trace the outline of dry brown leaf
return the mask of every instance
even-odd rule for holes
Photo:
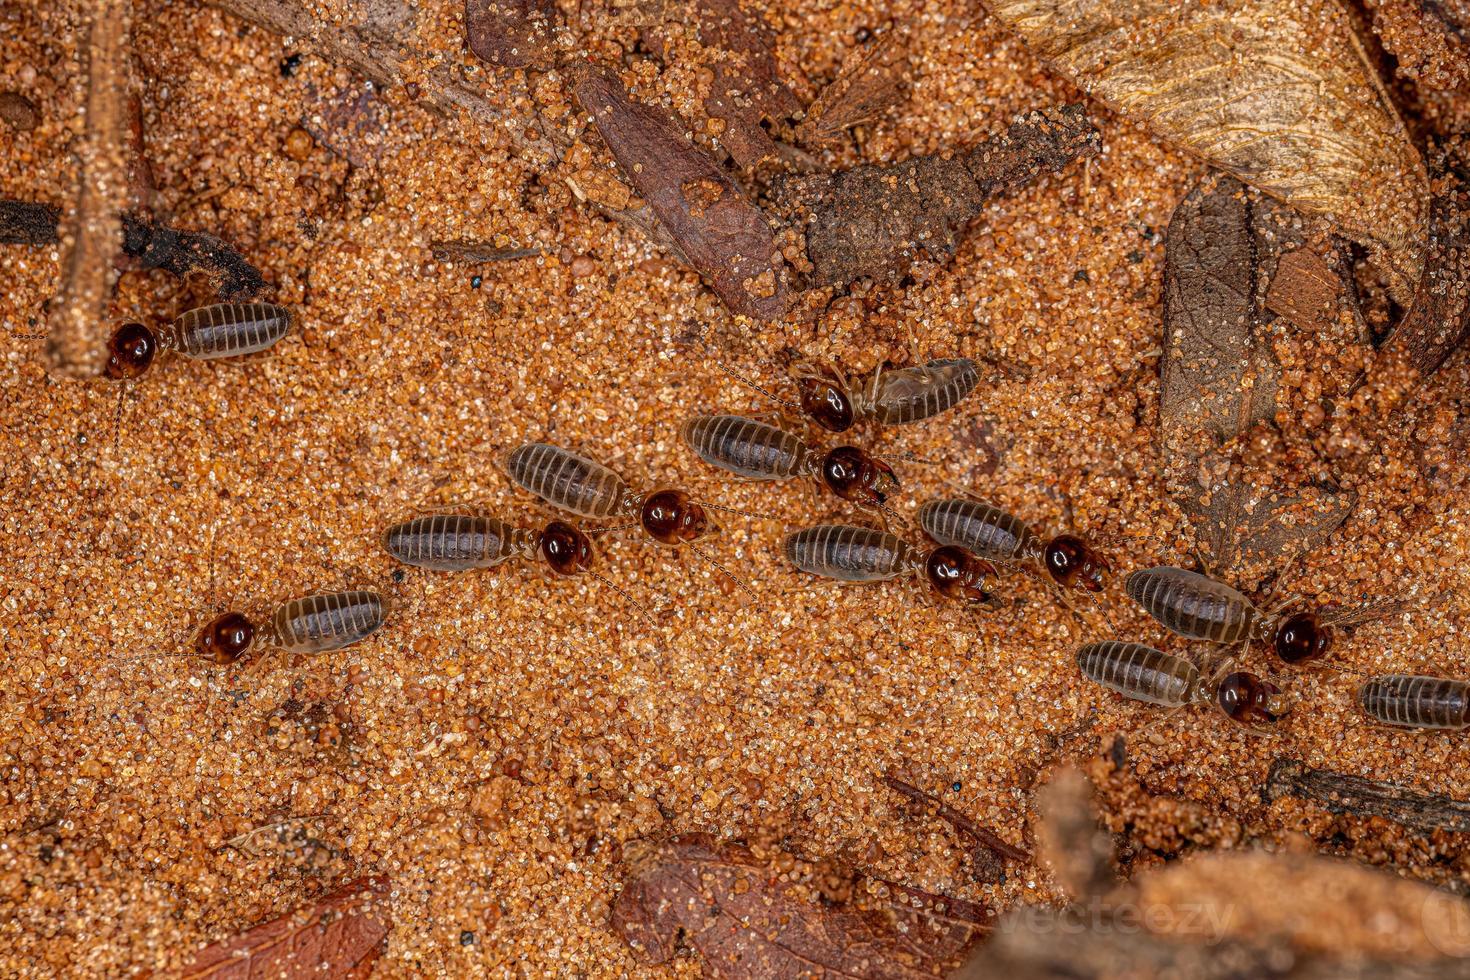
[[[610,923],[646,962],[663,963],[675,956],[681,942],[700,952],[706,977],[755,978],[838,977],[909,980],[939,976],[956,963],[991,920],[989,912],[970,903],[935,896],[888,882],[870,880],[867,903],[821,904],[792,880],[801,876],[782,871],[740,844],[717,844],[706,835],[692,835],[628,850],[629,879],[614,905]]]
[[[250,980],[269,977],[273,980],[326,980],[349,976],[375,958],[390,927],[380,905],[389,888],[386,880],[367,877],[348,884],[315,904],[259,925],[238,936],[203,948],[179,975],[180,980]]]
[[[805,145],[815,145],[837,138],[847,129],[876,119],[896,102],[908,69],[908,38],[905,31],[895,28],[854,49],[845,59],[837,76],[818,96],[808,109],[806,117],[796,129],[797,140]]]
[[[991,11],[1061,72],[1104,102],[1150,126],[1155,132],[1305,213],[1327,216],[1344,235],[1365,245],[1389,278],[1396,299],[1407,305],[1421,271],[1428,206],[1425,166],[1337,0],[1214,0],[1205,4],[1172,0],[987,0]]]

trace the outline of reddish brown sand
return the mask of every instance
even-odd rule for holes
[[[696,461],[676,441],[680,419],[696,411],[770,407],[671,341],[693,325],[766,355],[788,345],[860,372],[885,359],[967,355],[984,361],[982,386],[956,411],[921,427],[862,436],[943,463],[905,466],[904,511],[960,480],[1047,530],[1073,523],[1128,568],[1190,561],[1191,532],[1163,489],[1156,447],[1162,234],[1174,205],[1203,169],[1099,109],[1103,155],[990,206],[952,264],[916,270],[916,284],[842,302],[809,326],[737,326],[708,291],[629,231],[575,205],[486,134],[433,118],[397,91],[378,100],[377,163],[360,169],[297,135],[352,78],[309,56],[284,79],[289,42],[193,4],[140,3],[136,46],[160,211],[179,227],[217,232],[240,247],[299,309],[302,329],[271,358],[243,367],[169,360],[119,398],[115,385],[49,381],[31,332],[59,282],[58,249],[0,248],[3,428],[0,434],[0,975],[108,975],[181,966],[196,947],[308,902],[353,873],[391,876],[393,927],[380,975],[639,973],[605,916],[620,881],[620,843],[642,836],[704,829],[725,837],[776,824],[812,854],[849,856],[892,878],[1004,906],[1053,898],[1051,884],[1029,868],[998,887],[974,885],[952,834],[904,806],[876,777],[894,768],[1014,842],[1024,840],[1033,778],[1060,754],[1089,758],[1109,732],[1138,730],[1158,715],[1084,683],[1071,654],[1104,631],[1180,649],[1111,590],[1096,630],[1079,624],[1030,579],[1007,580],[1016,608],[978,617],[927,602],[913,587],[815,587],[779,564],[778,537],[791,527],[854,513],[797,485],[737,485]],[[1434,881],[1470,879],[1465,846],[1258,798],[1273,756],[1465,796],[1461,742],[1366,728],[1353,709],[1354,677],[1319,670],[1286,676],[1299,708],[1279,736],[1262,741],[1194,708],[1129,741],[1142,792],[1128,778],[1106,790],[1115,828],[1160,851],[1279,838],[1294,828]],[[378,534],[416,506],[471,499],[528,524],[544,513],[496,472],[497,454],[531,437],[583,448],[644,485],[679,483],[724,504],[780,515],[774,522],[731,518],[712,550],[756,587],[753,604],[703,563],[623,533],[608,543],[602,568],[646,606],[670,606],[654,627],[598,583],[553,581],[531,566],[394,582]],[[1357,512],[1326,547],[1283,573],[1281,589],[1347,604],[1412,588],[1410,609],[1346,637],[1335,661],[1354,670],[1465,673],[1466,462],[1450,454],[1470,366],[1461,354],[1433,381],[1368,473]],[[908,99],[868,133],[861,158],[880,161],[967,144],[1028,110],[1078,97],[968,2],[893,5],[913,18],[916,80]],[[51,4],[9,3],[0,14],[0,86],[31,97],[41,120],[31,133],[0,132],[0,197],[64,202],[82,94],[71,31]],[[230,670],[178,658],[190,625],[231,602],[257,616],[296,594],[353,585],[389,593],[392,619],[373,640],[334,655],[264,657]],[[804,102],[829,78],[859,29],[880,25],[887,3],[766,5],[788,79]],[[206,282],[126,273],[112,313],[168,318],[209,298]],[[429,240],[462,238],[544,249],[539,257],[471,269],[432,260]],[[291,829],[319,844],[223,846],[255,828],[303,816]],[[446,2],[422,43],[460,59],[459,4]],[[687,81],[641,73],[634,93],[650,99]]]

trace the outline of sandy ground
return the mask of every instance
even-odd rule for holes
[[[379,974],[643,974],[604,918],[619,884],[622,841],[691,829],[732,837],[774,825],[815,854],[850,856],[894,878],[1004,907],[1051,898],[1051,884],[1027,870],[994,887],[974,884],[952,834],[903,806],[876,778],[895,769],[1015,842],[1024,839],[1034,778],[1058,756],[1092,757],[1111,731],[1136,731],[1156,716],[1082,681],[1072,651],[1105,632],[1180,649],[1111,589],[1099,629],[1079,624],[1031,580],[1008,579],[1013,608],[979,618],[925,601],[914,587],[813,588],[777,561],[784,530],[855,513],[798,485],[734,485],[681,449],[676,428],[690,412],[770,407],[672,340],[693,324],[771,356],[787,345],[862,372],[883,359],[967,355],[985,362],[981,386],[957,411],[917,428],[860,434],[867,443],[941,460],[904,466],[906,512],[958,480],[1053,532],[1074,524],[1128,569],[1189,560],[1190,530],[1163,490],[1156,437],[1162,238],[1171,210],[1202,169],[1098,109],[1103,155],[990,206],[953,263],[794,327],[740,328],[700,284],[628,231],[568,202],[490,137],[437,121],[398,93],[375,99],[384,126],[370,166],[354,167],[319,144],[288,154],[288,134],[353,80],[309,55],[285,78],[288,42],[192,4],[141,3],[137,38],[150,160],[169,221],[235,242],[299,310],[302,330],[269,359],[239,367],[169,360],[122,395],[114,384],[49,381],[30,333],[59,279],[57,249],[2,248],[0,497],[0,974],[108,974],[179,966],[194,948],[304,903],[352,872],[390,875],[394,929]],[[1279,839],[1294,831],[1439,882],[1470,878],[1465,846],[1259,800],[1258,789],[1276,755],[1463,796],[1461,743],[1368,729],[1354,713],[1352,676],[1320,670],[1283,675],[1300,708],[1278,737],[1261,741],[1195,709],[1130,740],[1130,763],[1147,794],[1175,798],[1167,808],[1115,792],[1114,827],[1161,851]],[[400,583],[377,541],[384,526],[420,505],[475,499],[510,521],[537,522],[544,514],[496,471],[496,455],[533,437],[584,449],[645,486],[677,484],[720,504],[777,515],[777,521],[730,518],[712,550],[758,590],[753,604],[697,558],[617,534],[601,568],[645,605],[672,607],[654,626],[596,581],[558,582],[528,564],[450,577],[410,570]],[[1347,604],[1413,587],[1420,602],[1343,640],[1336,661],[1352,669],[1464,673],[1465,461],[1444,458],[1470,371],[1462,354],[1435,379],[1368,477],[1358,511],[1325,548],[1283,574],[1284,589]],[[916,79],[910,97],[869,133],[862,156],[877,161],[971,143],[1026,110],[1077,97],[969,3],[894,3],[914,24]],[[25,0],[0,5],[0,88],[25,92],[40,109],[37,129],[0,138],[0,196],[63,203],[82,91],[63,18]],[[266,655],[228,670],[181,658],[190,627],[230,603],[262,618],[281,599],[345,586],[379,588],[393,600],[390,623],[372,640],[334,655]],[[858,31],[883,23],[885,3],[802,3],[771,15],[788,79],[805,101],[828,79]],[[206,282],[127,273],[113,312],[168,318],[209,298]],[[433,261],[428,241],[461,238],[544,248],[542,256],[472,269]],[[458,4],[436,3],[428,41],[458,58]],[[236,835],[296,817],[281,831],[225,847]],[[774,369],[750,358],[741,366],[778,384]]]

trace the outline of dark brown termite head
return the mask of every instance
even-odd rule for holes
[[[1295,665],[1322,658],[1329,651],[1332,641],[1332,629],[1321,622],[1315,614],[1305,611],[1283,618],[1276,629],[1273,639],[1273,646],[1276,654],[1283,662]]]
[[[901,487],[894,470],[886,463],[875,458],[863,450],[852,446],[842,446],[831,451],[822,459],[821,472],[822,480],[833,493],[846,500],[869,506],[879,506],[886,502],[887,498]]]
[[[1222,711],[1235,722],[1252,727],[1276,724],[1288,711],[1282,703],[1280,688],[1250,672],[1234,672],[1227,675],[1220,681],[1215,693],[1215,700]]]
[[[254,642],[255,627],[244,614],[237,612],[226,612],[206,624],[197,636],[195,644],[196,652],[202,657],[220,665],[229,665],[235,663],[248,652]]]
[[[825,430],[836,433],[844,432],[851,428],[855,420],[855,414],[849,395],[839,384],[825,377],[808,375],[797,379],[800,405],[804,414]]]
[[[550,521],[539,535],[538,546],[547,565],[558,575],[573,576],[587,571],[591,568],[593,552],[591,541],[581,530],[570,524],[560,521]]]
[[[990,585],[996,573],[993,565],[963,548],[955,546],[941,546],[930,551],[925,562],[925,575],[931,586],[943,596],[972,604],[988,604],[991,599]]]
[[[112,380],[125,380],[139,377],[146,372],[158,353],[158,340],[152,330],[141,322],[130,321],[122,324],[113,332],[108,342],[109,357],[105,369],[105,375]]]
[[[640,524],[647,533],[662,544],[675,545],[693,542],[711,532],[713,525],[704,508],[684,491],[673,489],[662,489],[650,494],[644,499],[640,513]]]
[[[1057,583],[1064,588],[1075,588],[1092,592],[1101,592],[1105,586],[1105,575],[1112,570],[1110,562],[1101,554],[1077,536],[1064,534],[1052,538],[1043,549],[1043,560],[1046,570]]]

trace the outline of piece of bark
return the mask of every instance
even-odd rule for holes
[[[559,14],[554,0],[465,0],[465,24],[469,47],[476,56],[498,67],[549,69],[555,62],[554,44]]]
[[[823,904],[749,849],[738,844],[717,844],[707,835],[697,834],[628,849],[629,878],[613,904],[610,923],[643,961],[659,965],[674,957],[682,944],[700,952],[706,977],[777,978],[844,976],[906,980],[944,975],[983,932],[992,916],[985,910],[968,902],[946,899],[880,881],[868,894],[873,903],[864,907],[857,898],[842,904]]]
[[[27,132],[34,129],[37,122],[38,116],[35,106],[29,99],[17,92],[0,92],[0,118],[15,132]]]
[[[48,308],[47,362],[51,371],[69,378],[99,377],[107,360],[105,311],[116,272],[113,262],[122,236],[121,214],[129,191],[125,130],[128,113],[128,68],[131,4],[128,0],[99,0],[82,8],[91,14],[86,28],[85,61],[86,82],[85,131],[79,145],[75,204],[61,237],[63,251],[61,287]]]
[[[1114,848],[1111,840],[1100,826],[1092,798],[1091,785],[1084,774],[1073,765],[1056,767],[1047,783],[1038,793],[1037,805],[1041,820],[1038,830],[1038,841],[1042,862],[1051,869],[1058,882],[1074,902],[1094,899],[1110,890],[1118,881],[1114,866]]]
[[[975,844],[980,845],[998,856],[1017,863],[1030,863],[1031,855],[1023,849],[1011,844],[988,829],[978,825],[964,814],[910,784],[891,776],[884,776],[882,780],[886,786],[913,802],[932,809],[933,813]]]
[[[378,956],[391,926],[384,907],[389,884],[380,878],[366,878],[352,882],[313,905],[259,925],[238,936],[204,947],[179,975],[180,980],[249,980],[256,977],[284,980],[354,976]]]
[[[1309,767],[1299,760],[1278,758],[1273,763],[1262,793],[1264,800],[1271,803],[1287,796],[1319,805],[1331,813],[1365,817],[1380,817],[1424,831],[1470,832],[1470,803],[1438,794],[1424,793],[1391,783]]]
[[[1385,49],[1397,59],[1397,73],[1413,78],[1417,84],[1431,88],[1448,90],[1464,87],[1470,80],[1470,3],[1465,0],[1366,0],[1366,6],[1371,10],[1373,26]]]
[[[645,32],[645,42],[654,56],[679,63],[686,49],[674,35],[678,31],[693,26],[700,50],[694,56],[713,75],[702,107],[705,117],[723,124],[715,139],[741,168],[750,169],[782,153],[766,126],[779,127],[801,110],[800,102],[780,78],[769,30],[760,18],[746,15],[737,0],[697,0],[664,6],[664,18],[672,14],[693,23],[665,23]]]
[[[805,117],[795,130],[798,142],[808,146],[817,146],[841,136],[847,129],[875,120],[895,104],[907,77],[909,58],[907,33],[899,28],[893,28],[856,48],[845,58],[836,78],[824,88],[808,109]]]
[[[471,241],[431,241],[430,248],[432,257],[437,260],[471,264],[479,264],[528,258],[543,254],[539,248],[497,248],[487,243]]]
[[[142,101],[135,93],[128,98],[127,140],[128,191],[126,210],[136,215],[145,216],[152,213],[156,196],[156,187],[146,146]]]
[[[688,261],[733,312],[760,319],[777,319],[789,305],[786,269],[779,256],[767,217],[714,161],[684,135],[684,128],[666,111],[633,101],[620,81],[608,72],[589,68],[576,85],[576,98],[594,122],[625,176],[643,198]]]
[[[1329,217],[1345,236],[1366,245],[1401,305],[1408,303],[1422,267],[1428,200],[1426,170],[1389,94],[1371,64],[1339,0],[1215,0],[1209,3],[1180,3],[1175,0],[987,0],[987,7],[1058,71],[1117,110],[1148,125],[1154,132],[1306,213]]]
[[[1214,568],[1237,570],[1245,562],[1269,562],[1276,566],[1317,545],[1346,519],[1356,500],[1352,492],[1333,492],[1242,458],[1254,437],[1270,440],[1279,414],[1289,406],[1281,389],[1282,370],[1277,353],[1299,343],[1343,347],[1366,342],[1367,328],[1357,307],[1346,250],[1309,244],[1301,221],[1287,206],[1249,190],[1229,175],[1195,188],[1176,209],[1168,227],[1164,277],[1164,351],[1160,400],[1160,437],[1169,489],[1193,524],[1205,554]],[[1335,372],[1321,362],[1306,364],[1325,396],[1352,384],[1351,371]],[[1277,319],[1269,308],[1274,304],[1292,315]]]
[[[943,260],[953,256],[959,240],[990,196],[1020,187],[1045,171],[1059,171],[1078,156],[1096,153],[1100,138],[1079,104],[1033,113],[1011,125],[1006,133],[987,140],[963,154],[922,156],[898,164],[860,167],[836,174],[780,177],[772,183],[779,209],[804,231],[813,283],[820,286],[841,286],[863,277],[895,279],[924,251]]]
[[[1470,139],[1455,137],[1435,149],[1431,158],[1434,175],[1429,238],[1426,250],[1423,276],[1410,309],[1388,338],[1383,351],[1392,359],[1402,361],[1421,378],[1434,373],[1470,336]]]
[[[211,274],[217,296],[224,301],[249,299],[265,290],[267,284],[258,270],[226,242],[208,233],[180,231],[134,214],[124,214],[121,219],[123,235],[118,254],[130,260],[133,268],[160,269],[182,277],[197,269]],[[47,205],[12,201],[0,201],[0,244],[48,245],[58,242],[58,210]]]

